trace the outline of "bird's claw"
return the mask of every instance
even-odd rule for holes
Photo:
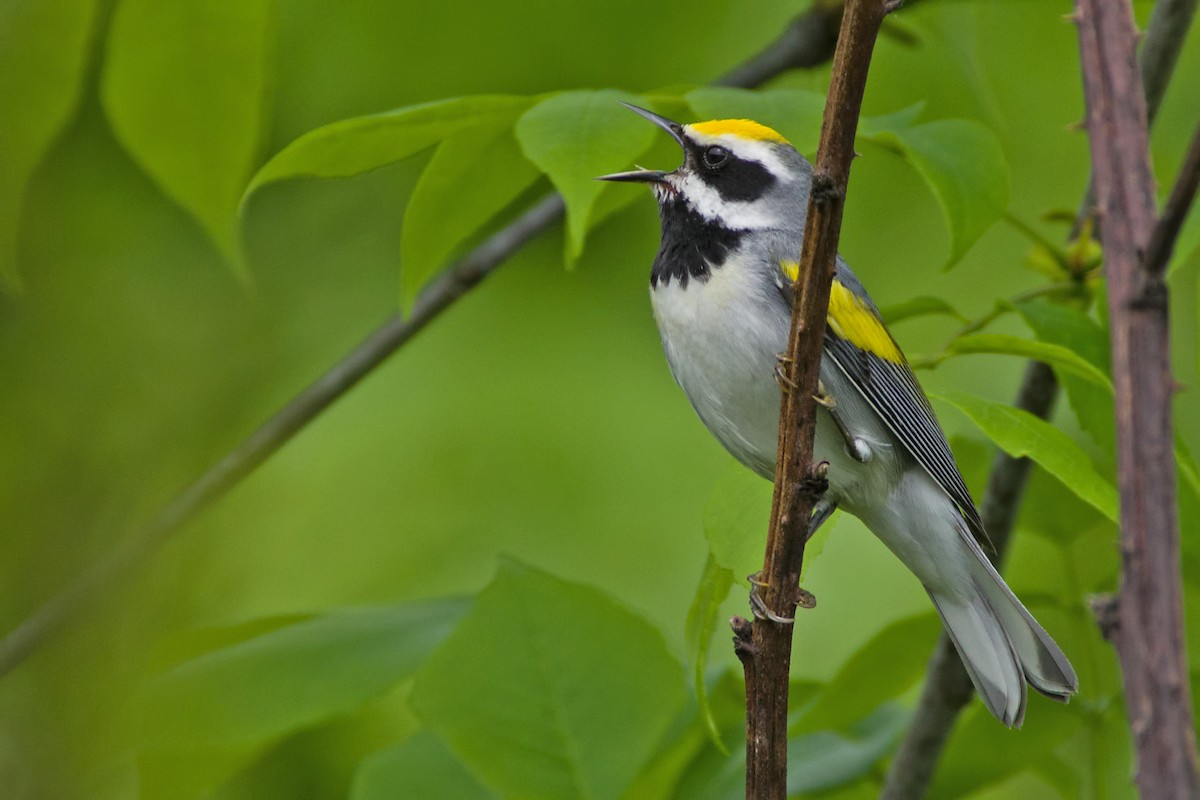
[[[797,384],[787,376],[786,365],[792,363],[792,359],[785,353],[778,353],[776,356],[776,363],[774,369],[775,380],[783,391],[786,393],[799,388]]]
[[[756,619],[769,620],[781,624],[794,624],[795,617],[787,617],[777,614],[768,608],[760,593],[760,589],[764,588],[768,585],[762,578],[761,572],[747,576],[747,580],[751,584],[750,599],[750,604],[753,615]],[[816,599],[814,595],[801,587],[797,587],[798,595],[796,603],[797,607],[808,609],[814,608],[816,604]]]

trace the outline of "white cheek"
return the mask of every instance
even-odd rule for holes
[[[737,229],[767,229],[784,227],[782,218],[761,202],[732,201],[722,198],[719,192],[693,174],[674,176],[673,183],[695,211],[707,220],[720,222],[726,227]]]

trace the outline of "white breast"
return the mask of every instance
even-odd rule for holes
[[[780,394],[773,377],[776,355],[785,348],[788,320],[781,315],[767,315],[764,310],[771,307],[766,291],[774,288],[750,279],[736,258],[730,258],[703,283],[693,278],[682,289],[678,280],[663,282],[651,290],[651,299],[670,369],[705,425],[734,456],[764,477],[773,478]]]
[[[705,425],[737,460],[770,480],[774,475],[781,394],[774,376],[777,355],[785,349],[790,318],[778,311],[777,288],[747,272],[735,257],[711,272],[707,283],[691,279],[685,289],[675,279],[651,289],[652,304],[671,371]],[[822,379],[857,422],[855,433],[874,443],[877,457],[865,465],[848,457],[840,434],[825,411],[818,416],[816,459],[830,461],[830,494],[840,502],[863,493],[869,483],[894,483],[900,467],[890,445],[891,436],[837,369],[827,362],[822,367]]]

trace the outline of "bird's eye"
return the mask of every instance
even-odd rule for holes
[[[703,155],[703,159],[706,166],[710,168],[718,168],[726,163],[730,155],[727,149],[718,145],[713,145],[705,149]]]

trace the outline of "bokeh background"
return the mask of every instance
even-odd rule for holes
[[[194,648],[200,632],[336,608],[478,592],[507,556],[603,590],[657,626],[671,651],[684,658],[684,621],[705,560],[702,514],[714,486],[735,467],[698,421],[666,370],[647,300],[647,275],[659,230],[648,192],[590,233],[582,259],[566,271],[557,227],[518,254],[171,542],[149,565],[92,608],[85,621],[0,683],[0,795],[16,798],[95,796],[95,777],[117,758],[139,687],[173,648]],[[14,248],[21,287],[0,294],[0,624],[7,631],[131,531],[399,306],[400,221],[424,155],[347,181],[294,180],[256,193],[241,219],[249,279],[242,279],[198,223],[164,192],[122,145],[100,100],[109,21],[119,2],[98,2],[87,34],[79,102],[27,184]],[[771,40],[803,5],[791,2],[419,3],[372,0],[279,1],[274,10],[257,167],[299,135],[331,121],[451,96],[611,87],[635,91],[708,82]],[[924,0],[903,11],[877,48],[863,113],[880,116],[923,102],[922,119],[979,119],[998,135],[1012,169],[1011,211],[1056,242],[1067,230],[1042,215],[1078,207],[1089,171],[1076,37],[1065,2]],[[854,166],[841,250],[884,307],[919,294],[943,297],[970,317],[1046,279],[1025,266],[1031,242],[1000,222],[950,272],[942,269],[950,244],[936,201],[911,168],[869,143]],[[821,604],[798,621],[796,677],[823,681],[886,624],[928,609],[924,591],[856,521],[841,514],[805,581]],[[212,796],[342,797],[362,756],[412,729],[400,687],[351,714],[272,745],[264,760],[229,778]],[[1183,253],[1171,277],[1181,436],[1200,449],[1200,415],[1195,414],[1198,255]],[[1200,104],[1200,42],[1193,31],[1153,134],[1153,156],[1160,182],[1174,174]],[[976,355],[920,375],[928,389],[957,388],[1009,403],[1024,366],[1018,359]],[[976,491],[992,451],[966,419],[938,406]],[[1038,590],[1049,553],[1043,541],[1018,533],[1008,573],[1017,592]],[[954,319],[932,317],[901,323],[895,333],[910,356],[935,351],[957,330]],[[1040,778],[1022,774],[977,792],[977,797],[1057,797]],[[1120,786],[1129,763],[1115,727],[1110,780],[1083,784],[1091,797]],[[828,67],[789,74],[773,85],[825,91]],[[1115,545],[1085,552],[1095,575],[1115,570]],[[719,633],[712,658],[734,663]],[[160,796],[189,796],[172,777]],[[674,166],[665,142],[653,166]],[[742,613],[744,596],[736,589],[728,613]],[[1002,321],[996,330],[1026,333],[1017,321]],[[1055,422],[1077,430],[1065,406]],[[1023,519],[1040,513],[1035,490]],[[1087,652],[1112,660],[1094,641]]]

